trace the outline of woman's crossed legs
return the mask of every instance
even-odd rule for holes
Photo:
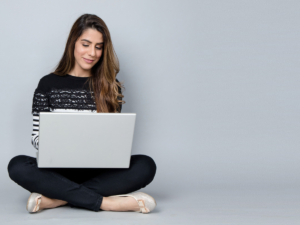
[[[146,155],[139,154],[134,156],[132,154],[129,169],[111,168],[106,169],[90,168],[38,168],[36,158],[24,155],[19,155],[12,158],[8,165],[8,172],[11,179],[18,184],[30,192],[34,192],[39,193],[48,198],[56,200],[56,205],[63,205],[68,203],[72,207],[79,207],[89,209],[97,212],[101,209],[106,210],[114,209],[109,207],[110,204],[117,203],[115,198],[106,198],[106,196],[130,193],[146,186],[153,180],[156,172],[156,165],[153,159]],[[124,201],[118,203],[121,210],[120,203],[124,203]]]

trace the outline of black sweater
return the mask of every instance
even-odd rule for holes
[[[89,90],[88,86],[87,77],[79,77],[73,76],[68,74],[64,76],[60,76],[53,73],[43,76],[40,80],[37,87],[34,92],[32,106],[33,126],[33,130],[31,140],[32,145],[38,150],[39,144],[39,113],[42,112],[76,112],[80,111],[85,112],[96,112],[96,106],[93,95]],[[122,105],[120,102],[120,108],[119,112],[121,113]],[[121,93],[121,88],[119,88],[119,93]],[[117,98],[121,100],[123,98]],[[119,81],[116,79],[117,83]]]

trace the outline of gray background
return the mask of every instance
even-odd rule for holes
[[[78,224],[86,222],[87,217],[96,224],[99,220],[127,224],[181,224],[186,222],[192,224],[300,224],[299,195],[300,177],[299,152],[300,116],[299,37],[299,1],[244,1],[240,0],[216,1],[178,1],[172,0],[128,1],[66,1],[27,1],[1,1],[0,15],[1,35],[0,55],[1,63],[1,158],[1,216],[9,223],[22,221],[36,224],[47,218],[44,224],[57,221],[71,224],[75,217]],[[65,207],[47,210],[35,215],[29,214],[25,208],[29,193],[8,178],[7,165],[12,156],[22,154],[35,156],[36,151],[30,142],[32,127],[31,105],[34,91],[40,78],[53,70],[62,55],[69,32],[76,19],[84,13],[96,14],[105,21],[110,30],[114,46],[120,62],[121,71],[117,78],[125,84],[123,112],[136,112],[137,118],[133,149],[133,154],[147,154],[157,162],[156,178],[143,191],[154,196],[159,206],[150,214],[144,215],[131,212],[105,212],[97,213]]]

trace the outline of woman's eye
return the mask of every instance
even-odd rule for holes
[[[88,47],[90,45],[84,45],[82,46]],[[96,48],[100,50],[103,48],[101,47],[100,48]]]

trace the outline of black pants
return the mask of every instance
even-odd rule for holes
[[[153,159],[146,155],[139,154],[131,156],[130,167],[125,169],[117,168],[38,168],[37,165],[36,158],[24,155],[19,155],[12,158],[8,165],[8,172],[11,179],[19,185],[29,191],[39,193],[49,198],[62,200],[67,202],[72,207],[86,208],[95,211],[99,211],[103,198],[111,195],[126,194],[143,188],[149,184],[154,178],[156,171],[156,165]]]

